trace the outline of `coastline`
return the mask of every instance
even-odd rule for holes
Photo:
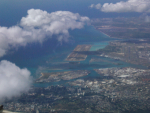
[[[95,29],[102,33],[110,38],[117,39],[121,39],[123,38],[112,37],[109,35],[103,32],[97,28],[94,27]]]
[[[94,26],[95,25],[90,25],[94,27],[94,29],[107,36],[110,38],[114,39],[125,40],[129,40],[127,39],[115,37],[113,37],[108,34],[107,34]],[[132,39],[134,38],[129,38]]]

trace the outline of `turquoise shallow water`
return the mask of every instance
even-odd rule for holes
[[[90,51],[94,51],[105,48],[109,43],[108,44],[108,40],[107,42],[95,42],[91,48]]]
[[[126,67],[130,66],[135,67],[142,67],[140,66],[132,65],[121,61],[117,61],[113,59],[97,56],[93,55],[89,55],[86,59],[85,61],[81,61],[80,64],[71,64],[66,61],[65,60],[69,54],[73,51],[76,46],[80,44],[88,44],[92,45],[92,47],[90,51],[95,51],[99,49],[101,49],[108,45],[109,41],[111,41],[116,40],[111,38],[110,38],[96,30],[91,26],[87,26],[83,29],[70,31],[70,37],[68,41],[61,44],[56,40],[57,39],[52,38],[44,42],[42,45],[37,43],[31,44],[25,47],[19,47],[17,51],[12,49],[11,53],[1,58],[1,60],[5,59],[14,63],[18,66],[22,68],[26,68],[31,71],[31,76],[35,79],[41,76],[40,72],[55,72],[62,71],[83,70],[89,70],[91,73],[87,76],[84,78],[88,78],[101,77],[96,73],[92,70],[94,69],[102,68],[119,67]],[[46,87],[50,85],[64,84],[69,81],[61,81],[59,82],[47,83],[33,84],[34,86],[41,87]],[[91,58],[96,58],[101,59],[100,62],[90,62]]]

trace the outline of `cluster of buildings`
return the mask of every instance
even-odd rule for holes
[[[150,70],[146,70],[133,68],[105,68],[103,69],[95,69],[96,72],[101,75],[101,79],[78,79],[74,81],[70,82],[68,86],[56,85],[58,86],[50,86],[46,88],[32,88],[28,93],[23,95],[20,97],[7,102],[4,105],[5,109],[7,109],[13,111],[22,111],[30,113],[44,113],[67,112],[72,113],[80,111],[86,112],[84,111],[89,110],[93,113],[96,111],[103,112],[116,112],[121,113],[124,111],[142,109],[140,110],[150,109],[150,86],[149,82],[150,78],[149,76]],[[73,107],[77,108],[72,110],[73,109],[71,107]],[[82,105],[82,108],[78,105]],[[94,108],[94,110],[92,106],[96,106]],[[70,108],[66,106],[71,106]]]

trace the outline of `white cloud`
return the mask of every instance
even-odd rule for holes
[[[125,2],[123,1],[118,2],[114,4],[112,3],[107,3],[103,4],[103,6],[99,9],[103,12],[140,12],[138,13],[143,12],[150,12],[150,0],[129,0]]]
[[[146,16],[145,18],[145,22],[150,22],[150,16]]]
[[[96,4],[90,4],[92,5],[88,7],[92,8],[101,9],[101,4],[99,2],[98,4],[94,5]]]
[[[46,36],[52,37],[52,35],[58,35],[58,40],[60,41],[65,40],[69,37],[69,33],[68,30],[71,29],[71,30],[76,29],[80,29],[84,27],[85,23],[89,21],[89,19],[88,17],[84,17],[80,16],[77,12],[76,14],[68,11],[60,11],[49,13],[45,11],[43,11],[39,9],[30,9],[29,11],[28,9],[28,14],[27,16],[22,18],[20,24],[18,25],[7,28],[8,27],[0,27],[0,57],[6,54],[7,52],[11,47],[24,46],[29,43],[36,42],[42,42],[44,41]]]
[[[0,62],[0,102],[1,102],[6,98],[10,99],[11,98],[14,96],[17,96],[24,92],[28,91],[30,87],[31,83],[32,79],[31,81],[30,72],[25,68],[26,69],[21,69],[14,64],[8,61],[4,60]]]
[[[30,9],[29,11],[28,9],[28,14],[27,16],[22,18],[20,24],[22,26],[26,29],[26,28],[29,29],[29,28],[31,29],[38,28],[45,32],[44,34],[47,34],[51,36],[54,35],[64,34],[60,36],[59,35],[59,40],[70,37],[69,36],[69,34],[68,30],[71,29],[71,30],[76,29],[80,29],[84,27],[86,21],[87,23],[90,19],[88,17],[84,17],[80,16],[77,12],[76,14],[68,11],[60,11],[49,13],[45,11],[43,11],[39,9],[35,10],[36,9]]]
[[[45,33],[41,31],[43,30],[39,29],[23,29],[18,26],[14,26],[9,28],[5,27],[0,27],[0,57],[4,55],[11,47],[21,46],[25,46],[28,43],[37,41],[41,42],[44,38],[45,37]]]
[[[92,4],[88,7],[93,8],[94,8],[95,4]]]

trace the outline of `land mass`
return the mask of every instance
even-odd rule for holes
[[[78,45],[73,51],[67,58],[66,61],[82,61],[86,59],[87,55],[80,53],[78,52],[82,52],[89,51],[92,46],[93,45]]]
[[[31,88],[29,92],[25,94],[20,97],[14,97],[13,100],[17,100],[17,103],[12,102],[11,100],[7,101],[4,105],[5,109],[11,110],[14,111],[22,111],[30,113],[34,113],[38,110],[41,113],[126,113],[135,112],[141,110],[142,113],[145,110],[150,110],[150,94],[149,96],[150,90],[150,75],[149,77],[150,70],[146,70],[127,67],[128,68],[113,68],[95,69],[96,72],[102,76],[103,76],[103,78],[95,79],[97,78],[89,79],[78,79],[72,82],[68,83],[72,86],[64,86],[60,85],[54,86],[49,86],[45,88]]]
[[[69,80],[81,77],[86,76],[91,72],[87,70],[78,70],[76,71],[72,71],[60,72],[46,73],[41,73],[42,75],[38,80],[37,78],[36,82],[53,82],[63,80]]]
[[[149,38],[150,34],[150,22],[148,22],[144,20],[146,18],[140,18],[134,17],[136,18],[105,18],[93,19],[92,24],[96,29],[105,34],[109,36],[114,38],[129,39],[145,39]]]
[[[150,66],[150,44],[148,40],[136,40],[132,41],[118,41],[110,42],[108,46],[107,46],[103,49],[97,50],[103,54],[100,54],[100,56],[108,57],[120,60],[133,64],[141,65],[146,66],[149,68]]]

